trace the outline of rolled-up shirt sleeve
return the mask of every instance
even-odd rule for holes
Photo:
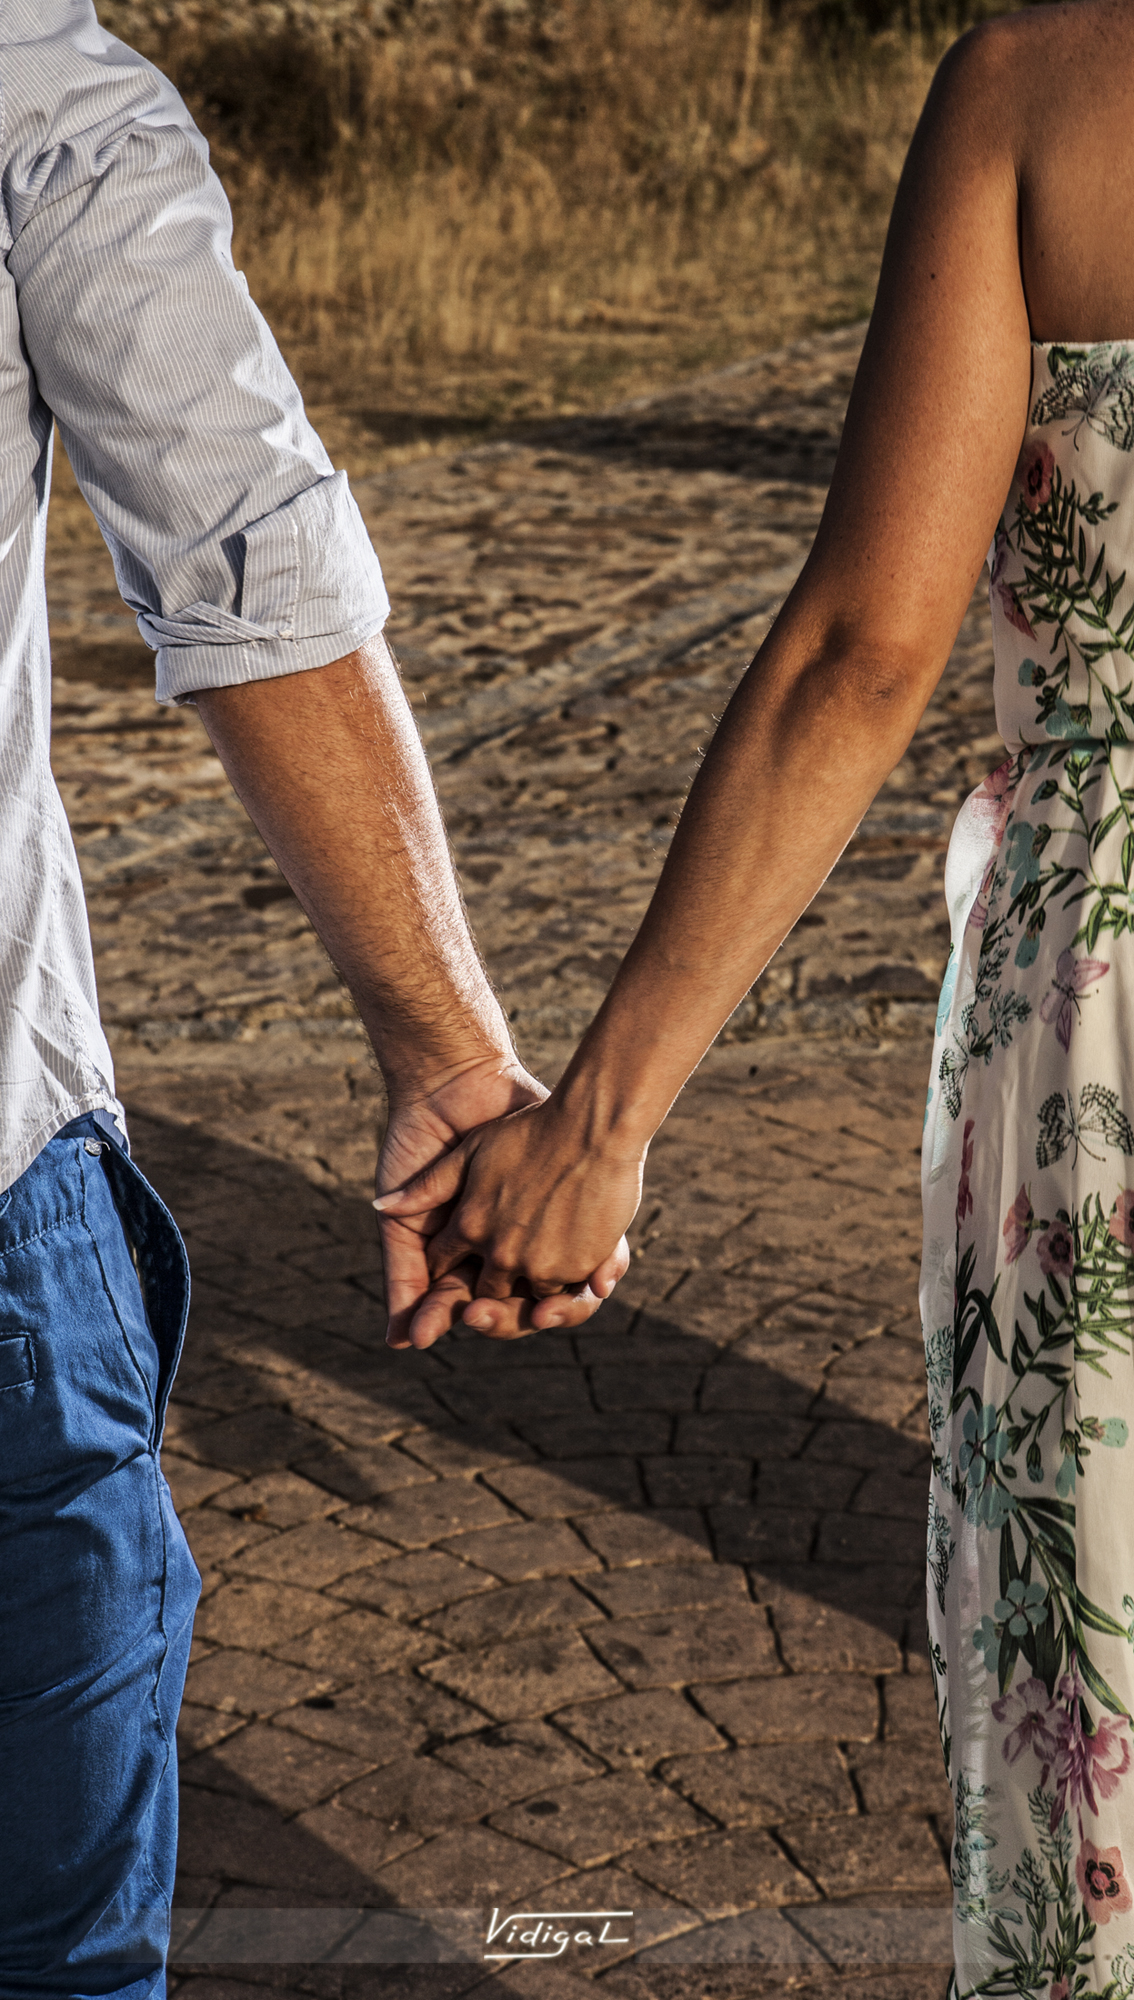
[[[157,699],[183,701],[201,690],[327,665],[382,629],[389,608],[382,572],[344,474],[333,470],[272,336],[231,259],[229,209],[201,138],[177,94],[158,72],[93,26],[83,46],[43,47],[25,141],[9,150],[4,197],[8,267],[16,283],[23,336],[39,388],[112,554],[120,590],[157,657]]]

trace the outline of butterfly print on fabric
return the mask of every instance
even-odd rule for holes
[[[1086,1135],[1101,1138],[1103,1142],[1129,1156],[1134,1154],[1134,1130],[1121,1108],[1116,1091],[1091,1082],[1081,1089],[1077,1111],[1072,1108],[1070,1097],[1056,1091],[1046,1099],[1039,1111],[1040,1135],[1036,1147],[1036,1165],[1042,1169],[1059,1161],[1072,1143],[1075,1147],[1072,1165],[1077,1163],[1080,1146],[1092,1159],[1101,1160],[1103,1156],[1086,1144]]]
[[[1084,423],[1123,452],[1134,450],[1134,355],[1128,347],[1104,343],[1085,350],[1055,346],[1049,352],[1049,368],[1054,382],[1037,400],[1032,413],[1032,425],[1041,425],[1066,416],[1076,419],[1065,434],[1073,434],[1077,447],[1079,431]]]
[[[1091,958],[1077,959],[1069,949],[1059,953],[1052,989],[1040,1004],[1040,1017],[1046,1023],[1055,1023],[1057,1039],[1064,1050],[1068,1051],[1074,1022],[1081,1012],[1079,996],[1109,972],[1109,963]]]

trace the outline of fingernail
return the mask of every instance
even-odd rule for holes
[[[387,1197],[379,1196],[373,1199],[371,1204],[374,1209],[380,1213],[385,1212],[387,1205]]]
[[[473,1330],[486,1331],[490,1329],[493,1323],[491,1316],[483,1313],[480,1313],[467,1317],[466,1322]]]
[[[548,1316],[544,1323],[545,1329],[555,1328],[565,1323],[561,1314],[555,1314]]]

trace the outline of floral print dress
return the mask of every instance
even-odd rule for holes
[[[955,1993],[1125,2000],[1134,1994],[1134,1048],[1134,342],[1035,346],[1029,428],[990,557],[998,725],[1011,754],[961,808],[945,868],[953,941],[939,1008],[923,1159],[925,1238],[922,1291],[934,1460],[928,1532],[930,1655],[944,1753],[956,1807],[953,1856]]]

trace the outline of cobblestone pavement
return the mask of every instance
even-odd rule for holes
[[[382,1096],[348,1005],[296,903],[227,789],[192,710],[156,710],[104,556],[64,471],[52,519],[50,583],[57,670],[55,758],[89,889],[102,995],[138,1155],[181,1219],[195,1268],[195,1300],[164,1461],[205,1582],[182,1726],[182,1907],[262,1939],[203,1969],[184,1924],[177,1989],[188,2000],[240,2000],[255,1993],[570,1996],[592,1979],[621,2000],[840,1992],[912,2000],[944,1991],[949,1805],[938,1749],[922,1608],[927,1454],[916,1298],[919,1132],[932,1008],[946,948],[940,857],[959,798],[997,760],[986,615],[976,603],[917,739],[810,913],[707,1060],[654,1146],[630,1275],[589,1328],[500,1347],[467,1336],[417,1358],[385,1350],[369,1178]],[[838,333],[623,410],[383,469],[360,434],[357,491],[392,584],[392,632],[433,758],[473,919],[527,1057],[550,1075],[597,1002],[647,897],[699,745],[803,558],[829,473],[858,338]],[[635,1911],[632,1941],[528,1965],[486,1963],[481,1924],[493,1907]],[[472,1946],[433,1965],[402,1965],[364,1911],[474,1911]]]

